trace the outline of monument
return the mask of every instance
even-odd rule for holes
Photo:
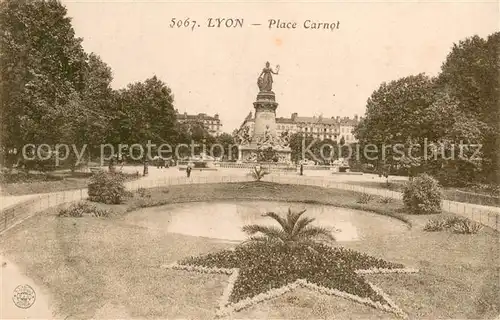
[[[259,90],[256,100],[253,104],[255,109],[255,118],[254,131],[251,137],[248,133],[248,127],[245,132],[240,132],[238,136],[239,148],[239,162],[261,162],[290,163],[291,159],[291,150],[289,146],[289,135],[287,131],[278,136],[276,132],[276,111],[278,104],[275,98],[275,94],[272,90],[273,78],[273,74],[278,75],[280,65],[276,66],[276,72],[270,67],[270,63],[267,61],[265,66],[258,78],[257,83]]]

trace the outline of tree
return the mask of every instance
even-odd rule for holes
[[[299,132],[291,135],[289,145],[291,149],[291,157],[292,161],[297,162],[301,160],[305,157],[311,156],[305,151],[310,149],[312,153],[315,154],[314,143],[312,148],[308,148],[314,140],[314,138],[308,135],[304,135],[303,133]]]
[[[327,138],[322,140],[316,142],[314,148],[314,153],[317,159],[319,159],[322,163],[327,164],[332,160],[339,157],[339,151],[338,147],[337,142]]]
[[[482,172],[484,176],[492,182],[498,181],[500,172],[498,160],[500,156],[500,128],[498,124],[500,120],[500,85],[499,78],[500,60],[499,56],[500,48],[500,31],[491,35],[486,39],[476,36],[465,39],[454,45],[442,66],[438,80],[438,84],[444,92],[457,102],[457,108],[464,116],[476,125],[480,126],[484,136],[480,142],[483,146],[484,156]]]
[[[92,53],[87,58],[84,71],[84,85],[80,94],[80,101],[78,111],[69,122],[65,125],[64,138],[66,143],[76,145],[79,150],[83,150],[83,146],[86,145],[86,151],[88,155],[99,155],[100,150],[99,145],[106,143],[109,135],[109,122],[113,117],[113,90],[111,89],[112,75],[111,68],[102,61],[98,55]],[[74,152],[69,152],[70,157],[71,167],[73,170],[76,158]]]
[[[159,145],[165,143],[173,144],[178,137],[176,114],[173,105],[173,96],[170,89],[160,80],[155,76],[143,81],[128,85],[128,87],[119,91],[116,96],[115,109],[115,116],[113,120],[111,137],[109,139],[115,144],[124,143],[129,145],[136,144],[140,144],[145,148],[149,140],[154,144]]]
[[[67,126],[78,113],[81,102],[80,93],[84,86],[85,61],[86,57],[81,45],[81,39],[76,38],[65,8],[60,2],[55,0],[41,1],[27,1],[5,0],[0,3],[0,59],[1,77],[0,82],[1,104],[0,111],[2,115],[1,122],[0,138],[4,151],[14,150],[20,151],[24,145],[29,143],[38,144],[46,143],[50,145],[57,143],[67,135]]]
[[[263,215],[269,217],[278,222],[281,228],[272,226],[252,225],[245,225],[242,230],[250,236],[248,242],[253,243],[257,242],[272,243],[278,243],[293,246],[302,245],[300,244],[310,245],[315,243],[319,239],[336,240],[328,229],[321,227],[316,227],[309,225],[316,219],[307,217],[300,217],[307,211],[292,212],[290,208],[288,210],[287,216],[284,218],[273,212],[269,212]]]
[[[356,128],[354,133],[359,140],[362,148],[370,144],[376,146],[378,151],[374,161],[380,172],[387,172],[387,165],[391,168],[398,166],[403,155],[419,158],[420,154],[409,154],[409,144],[423,144],[426,138],[432,140],[436,139],[435,128],[432,122],[424,115],[429,114],[435,100],[435,88],[433,80],[423,74],[418,75],[405,77],[389,83],[384,83],[372,94],[367,103],[367,109],[365,117]],[[399,151],[395,149],[398,145]]]
[[[238,155],[238,150],[235,146],[235,141],[233,136],[227,133],[221,133],[216,139],[216,143],[222,146],[224,150],[223,155],[227,158],[231,160],[233,159],[237,159]],[[213,155],[216,156],[221,156],[219,155]]]
[[[82,94],[82,98],[83,110],[85,111],[82,128],[84,131],[81,135],[85,135],[85,142],[94,145],[101,144],[107,142],[108,126],[109,122],[112,118],[112,105],[114,101],[113,91],[111,87],[111,83],[113,79],[111,68],[105,63],[101,59],[98,55],[91,53],[88,57],[84,74],[85,84]]]
[[[375,91],[367,101],[367,108],[365,118],[355,130],[355,133],[359,140],[380,145],[384,144],[405,143],[408,138],[418,138],[419,140],[429,135],[428,130],[432,130],[432,128],[425,128],[425,123],[422,117],[428,110],[434,101],[434,91],[432,79],[423,74],[405,77],[389,83],[383,83],[378,90]]]

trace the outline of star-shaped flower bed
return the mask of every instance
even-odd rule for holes
[[[221,317],[248,307],[260,302],[274,298],[301,286],[321,293],[338,296],[395,314],[406,319],[406,314],[380,289],[364,279],[363,274],[386,273],[407,273],[418,272],[418,270],[405,268],[403,265],[389,262],[348,249],[321,244],[290,246],[282,244],[259,243],[239,246],[234,250],[226,250],[198,257],[191,257],[174,264],[168,266],[168,268],[209,273],[222,273],[230,275],[229,282],[220,301],[217,316]]]

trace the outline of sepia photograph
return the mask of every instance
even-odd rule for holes
[[[353,319],[500,319],[500,3],[496,1],[291,1],[55,0],[0,0],[0,319],[108,320],[113,319],[278,319],[282,320]]]

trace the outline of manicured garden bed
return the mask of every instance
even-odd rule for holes
[[[274,297],[286,292],[295,284],[309,284],[317,291],[321,293],[329,293],[354,300],[404,317],[404,313],[400,310],[377,289],[364,279],[362,273],[405,272],[418,272],[418,270],[406,269],[402,264],[392,263],[341,247],[333,248],[329,246],[317,243],[310,245],[302,245],[292,246],[284,244],[254,243],[236,247],[236,250],[226,250],[204,256],[187,258],[172,266],[173,269],[195,270],[205,272],[216,271],[235,270],[236,277],[230,280],[229,289],[226,293],[219,311],[223,315],[225,309],[235,310],[239,311],[268,298]]]

